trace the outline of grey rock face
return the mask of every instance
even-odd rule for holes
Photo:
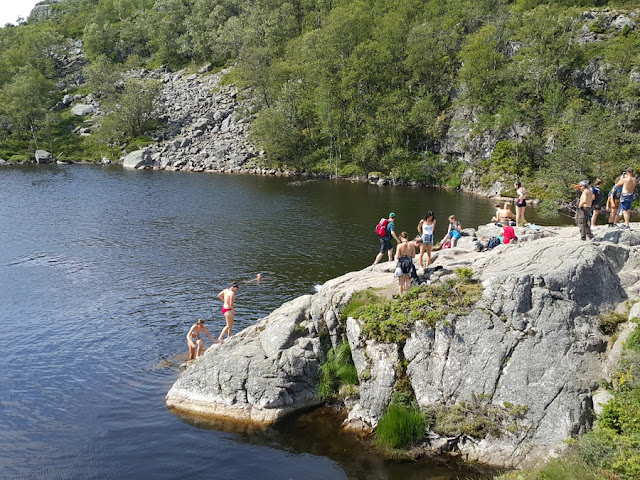
[[[35,158],[36,162],[40,164],[51,163],[55,160],[54,159],[51,153],[47,151],[43,150],[36,150],[35,154]]]
[[[122,165],[125,168],[133,169],[152,165],[152,160],[151,155],[147,149],[141,149],[133,152],[127,155],[124,159]]]
[[[347,274],[324,284],[319,293],[289,302],[224,345],[214,346],[185,371],[167,395],[168,406],[182,411],[270,423],[293,411],[319,403],[316,394],[319,368],[328,350],[346,336],[360,380],[360,398],[352,405],[348,420],[356,428],[374,428],[387,407],[398,378],[399,365],[403,362],[419,406],[452,405],[479,395],[500,406],[507,402],[526,406],[527,429],[501,438],[446,440],[447,448],[460,450],[467,458],[507,466],[523,466],[535,463],[562,447],[564,440],[588,430],[600,379],[610,370],[608,339],[600,333],[597,316],[630,298],[636,300],[631,279],[640,269],[640,230],[633,230],[599,233],[600,244],[579,241],[576,228],[543,227],[542,231],[530,233],[530,240],[480,253],[462,247],[434,253],[434,266],[442,265],[444,277],[460,266],[471,266],[483,285],[483,297],[467,315],[457,316],[452,313],[433,327],[418,321],[404,345],[380,344],[363,338],[360,320],[340,318],[340,310],[356,291],[368,288],[393,289],[393,265],[380,265]]]

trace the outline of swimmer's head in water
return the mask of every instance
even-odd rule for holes
[[[262,278],[262,276],[259,272],[256,276],[256,280],[260,281]]]

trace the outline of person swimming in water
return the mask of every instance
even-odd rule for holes
[[[204,324],[204,319],[199,318],[196,322],[190,329],[186,337],[188,342],[189,352],[189,359],[192,360],[202,355],[204,342],[203,338],[203,334],[206,334],[214,344],[219,342],[211,336]]]
[[[234,306],[235,296],[239,287],[237,282],[233,282],[230,288],[224,289],[218,294],[218,298],[223,302],[222,311],[223,316],[225,317],[226,325],[223,329],[218,339],[219,342],[223,343],[225,334],[226,332],[228,340],[231,337],[234,320],[234,312],[235,310]]]

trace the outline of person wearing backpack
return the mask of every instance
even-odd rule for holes
[[[595,185],[591,187],[592,192],[594,196],[592,205],[592,209],[591,228],[596,228],[596,221],[599,213],[602,207],[603,193],[602,195],[601,187],[603,183],[602,179],[598,178],[595,182]]]
[[[391,243],[392,236],[399,244],[400,240],[395,232],[395,213],[391,212],[388,217],[388,219],[382,218],[376,227],[376,232],[379,237],[380,243],[380,250],[373,263],[374,266],[379,263],[386,252],[387,252],[389,261],[393,261],[393,247]]]

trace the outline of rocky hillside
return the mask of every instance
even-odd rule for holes
[[[566,439],[583,433],[591,427],[594,402],[602,378],[609,378],[613,368],[610,357],[614,339],[605,336],[599,327],[599,316],[640,299],[640,235],[637,224],[634,231],[600,229],[596,242],[581,242],[575,228],[545,227],[540,231],[519,228],[517,245],[500,246],[487,252],[476,252],[473,233],[481,237],[495,236],[497,227],[489,226],[467,231],[458,248],[437,253],[432,267],[422,277],[431,289],[455,275],[455,268],[470,267],[482,286],[482,298],[463,314],[451,307],[435,322],[417,321],[401,343],[385,342],[364,334],[366,319],[344,318],[341,312],[358,290],[395,291],[392,264],[383,264],[347,274],[326,283],[318,294],[303,296],[285,304],[223,345],[215,345],[181,375],[166,397],[168,407],[182,412],[271,424],[289,413],[320,403],[317,392],[319,370],[329,348],[347,338],[360,379],[359,396],[347,400],[350,410],[347,422],[351,428],[374,429],[401,382],[407,379],[421,409],[442,408],[481,399],[487,407],[520,406],[520,418],[507,433],[479,438],[463,434],[452,437],[431,433],[424,447],[463,452],[467,458],[504,466],[528,466],[552,455]],[[632,310],[631,316],[639,316],[638,303]],[[631,327],[616,342],[624,341]]]

